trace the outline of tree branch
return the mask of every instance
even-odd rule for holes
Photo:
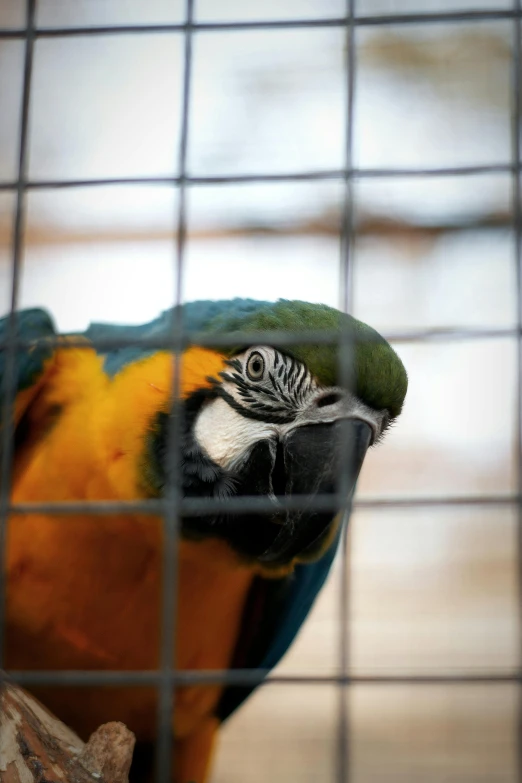
[[[0,783],[127,783],[135,741],[134,735],[121,723],[114,722],[105,724],[93,732],[87,744],[50,713],[34,698],[8,679],[4,673],[0,672]]]

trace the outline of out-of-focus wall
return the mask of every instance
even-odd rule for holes
[[[437,507],[357,509],[350,524],[350,664],[357,675],[508,674],[518,664],[516,513],[510,506],[463,504]],[[357,230],[353,256],[353,313],[387,334],[458,327],[510,330],[515,324],[515,272],[510,175],[358,178],[353,187]],[[510,80],[512,29],[508,20],[357,28],[354,161],[362,169],[508,164],[510,160]],[[346,108],[345,41],[342,29],[317,29],[208,32],[195,35],[193,85],[190,116],[189,171],[194,177],[343,169]],[[177,175],[183,41],[180,33],[41,39],[36,42],[30,118],[29,177],[34,180]],[[410,388],[403,416],[381,447],[370,452],[359,482],[358,499],[493,496],[516,491],[516,341],[511,336],[467,340],[406,341],[395,344],[409,371]],[[173,304],[177,192],[170,185],[106,185],[29,191],[19,306],[47,306],[62,330],[82,330],[92,319],[140,323]],[[185,300],[239,296],[272,299],[283,297],[338,304],[343,180],[198,186],[189,187],[189,233],[182,294]],[[351,766],[354,783],[510,782],[515,779],[516,691],[513,685],[359,685],[350,688]],[[266,685],[227,723],[217,758],[213,783],[326,783],[335,779],[338,695],[333,685]],[[279,673],[330,674],[338,672],[340,571],[337,566],[296,643],[278,668]],[[184,4],[164,1],[39,0],[38,23],[49,26],[181,21]],[[0,40],[0,181],[15,179],[23,57],[21,41]],[[198,0],[198,20],[343,16],[345,2],[320,0],[250,3]],[[359,0],[359,14],[509,7],[506,3],[481,1]],[[0,190],[0,311],[8,309],[14,194]],[[0,26],[23,24],[19,0],[1,0]]]

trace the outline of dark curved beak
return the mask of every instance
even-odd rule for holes
[[[297,556],[313,552],[327,536],[334,518],[345,505],[353,493],[362,464],[373,434],[369,425],[361,420],[344,420],[331,423],[303,426],[291,432],[283,442],[285,485],[285,496],[302,500],[299,509],[287,511],[280,531],[271,544],[258,558],[262,563],[271,564],[285,563]],[[316,499],[326,501],[318,508]]]

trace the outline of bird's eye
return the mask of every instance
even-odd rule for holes
[[[265,365],[264,359],[259,352],[255,351],[251,355],[248,360],[246,367],[246,370],[248,378],[253,381],[258,381],[262,379],[264,375]]]

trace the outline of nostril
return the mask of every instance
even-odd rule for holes
[[[318,408],[320,408],[328,406],[333,405],[341,401],[342,395],[339,393],[332,392],[318,399],[316,404]]]

